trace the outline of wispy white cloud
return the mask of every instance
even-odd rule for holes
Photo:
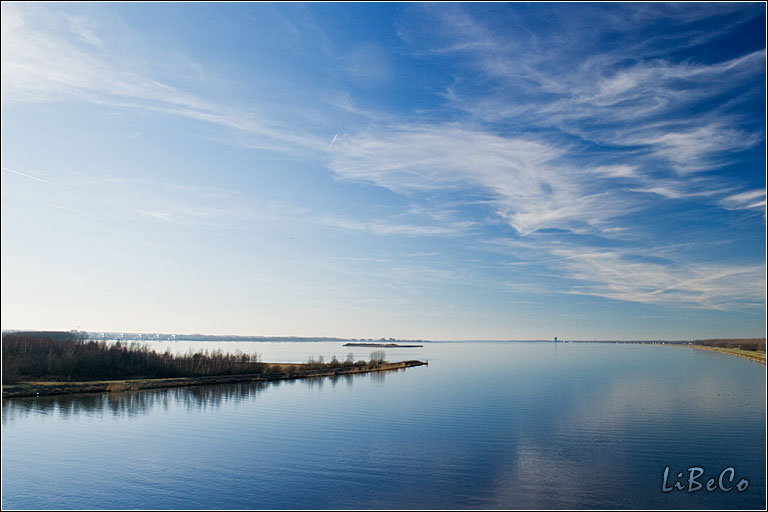
[[[661,247],[608,248],[537,237],[524,239],[497,239],[488,242],[488,249],[505,253],[530,261],[535,257],[537,268],[548,269],[552,276],[559,275],[562,279],[529,283],[529,270],[525,271],[517,281],[512,280],[505,283],[511,289],[550,294],[590,295],[615,300],[656,305],[729,311],[753,311],[765,306],[766,271],[764,265],[698,261],[682,257],[683,250],[691,252],[692,244],[679,244]]]
[[[348,51],[341,59],[342,66],[352,81],[363,87],[377,87],[388,81],[392,78],[393,68],[390,57],[386,49],[378,45],[369,43],[356,46]]]
[[[679,108],[681,102],[688,103],[717,94],[732,87],[733,81],[759,76],[761,63],[765,60],[765,52],[761,50],[722,62],[707,64],[674,63],[658,59],[641,61],[633,65],[616,69],[620,60],[627,57],[623,53],[618,55],[602,54],[587,61],[568,82],[567,101],[572,110],[563,114],[572,118],[579,114],[610,120],[638,120]],[[555,105],[564,106],[564,101],[558,101]]]
[[[721,189],[702,187],[692,183],[670,179],[646,179],[638,179],[640,186],[627,189],[633,192],[647,193],[659,195],[667,199],[677,199],[700,198],[714,196],[724,192],[728,189]]]
[[[493,29],[457,5],[444,9],[424,6],[443,32],[442,43],[412,49],[417,54],[466,57],[455,79],[441,94],[450,115],[419,112],[398,113],[369,110],[344,91],[319,92],[322,107],[351,114],[367,123],[317,130],[320,120],[305,130],[300,106],[291,111],[290,120],[281,119],[279,106],[267,108],[255,101],[246,107],[211,100],[181,85],[157,79],[138,66],[122,63],[97,25],[82,17],[66,16],[41,23],[34,8],[4,2],[2,21],[2,101],[52,101],[66,97],[117,107],[168,114],[241,132],[243,146],[279,152],[288,159],[307,154],[343,180],[372,183],[409,199],[412,208],[396,216],[363,219],[288,205],[248,202],[222,192],[217,198],[198,190],[176,188],[160,202],[144,201],[135,207],[145,219],[180,225],[242,226],[255,219],[353,231],[380,236],[431,237],[476,236],[482,246],[483,227],[503,225],[516,230],[515,249],[526,253],[525,261],[509,258],[498,265],[511,271],[536,265],[562,278],[560,291],[652,304],[681,304],[716,309],[754,307],[764,303],[765,275],[764,266],[698,262],[672,250],[664,262],[639,260],[632,255],[655,257],[650,250],[634,246],[633,253],[602,247],[590,241],[552,241],[546,230],[628,243],[642,239],[630,216],[664,204],[696,198],[731,211],[765,209],[765,190],[736,191],[754,187],[711,172],[738,159],[739,155],[764,141],[762,130],[741,123],[744,118],[717,99],[732,90],[734,82],[758,81],[765,73],[765,50],[708,63],[675,60],[653,46],[669,42],[658,34],[653,41],[641,36],[642,27],[663,19],[686,23],[706,16],[686,9],[633,7],[623,17],[609,11],[604,28],[572,34],[529,30],[521,19],[512,37]],[[361,45],[338,59],[349,78],[358,85],[378,86],[390,80],[394,64],[384,48]],[[597,44],[610,28],[629,34],[627,44],[579,55],[583,45]],[[551,290],[541,283],[505,280],[506,289],[530,293]],[[406,282],[418,273],[400,269],[397,279]],[[438,273],[429,275],[449,282],[458,276]],[[417,45],[404,28],[399,33],[408,44]],[[682,46],[691,40],[691,35],[679,38]],[[750,89],[731,101],[755,93]],[[323,118],[318,111],[305,116]]]
[[[415,253],[410,253],[406,254],[406,256],[411,257],[420,257],[418,258],[427,257],[431,257],[440,255],[440,253],[438,252],[413,252]]]
[[[94,23],[89,19],[82,16],[78,16],[67,14],[63,14],[62,19],[66,24],[71,32],[75,34],[84,42],[92,46],[100,48],[104,45],[102,41],[94,32]]]
[[[569,277],[583,283],[570,289],[569,293],[594,295],[617,300],[666,305],[670,304],[701,308],[727,310],[740,310],[764,306],[766,281],[765,268],[760,265],[735,265],[708,263],[694,263],[685,265],[628,260],[620,251],[581,252],[571,249],[555,249],[552,254],[565,258],[561,264],[569,270]]]
[[[608,165],[598,166],[589,170],[593,173],[603,177],[620,178],[638,178],[638,169],[636,165],[620,164],[618,165]]]
[[[670,58],[653,39],[660,35],[633,38],[645,28],[662,23],[689,23],[690,9],[677,12],[655,9],[645,14],[638,5],[621,9],[621,16],[602,9],[603,23],[595,24],[587,22],[589,7],[581,8],[574,18],[561,26],[550,21],[537,35],[515,30],[509,35],[488,30],[466,10],[456,7],[439,13],[429,10],[444,35],[444,50],[466,55],[469,64],[480,72],[480,80],[491,81],[492,87],[484,86],[480,91],[466,84],[475,82],[463,75],[457,86],[450,86],[444,96],[450,104],[489,122],[543,127],[574,135],[591,142],[634,150],[632,166],[658,168],[662,162],[680,174],[711,170],[733,162],[734,155],[765,140],[760,127],[745,127],[741,116],[728,111],[730,103],[720,99],[735,89],[751,83],[753,87],[740,91],[739,97],[763,94],[760,78],[765,74],[765,49],[754,51],[717,62],[704,63]],[[600,36],[611,33],[611,29],[622,31],[625,44],[606,46]],[[578,36],[566,41],[553,28],[578,31]],[[677,26],[674,33],[684,42],[691,42],[693,31],[682,36]],[[713,102],[709,108],[701,109],[703,101]],[[482,42],[481,47],[465,44],[472,41]],[[720,32],[708,31],[708,39]]]
[[[408,224],[382,219],[363,220],[327,215],[305,217],[307,222],[328,227],[353,231],[366,232],[378,235],[427,236],[455,236],[467,233],[472,226],[472,222],[455,222],[439,224],[416,223]]]
[[[337,141],[330,166],[343,179],[370,181],[401,194],[416,195],[438,190],[477,189],[484,193],[489,204],[494,206],[497,214],[523,235],[544,228],[582,229],[586,227],[597,230],[608,226],[608,221],[619,212],[627,212],[627,206],[610,192],[585,187],[578,171],[557,161],[565,153],[565,148],[521,137],[501,137],[486,130],[448,125],[412,125],[384,126],[377,130],[341,138]]]
[[[738,152],[753,146],[761,140],[761,134],[749,134],[737,129],[731,128],[718,123],[711,123],[704,126],[687,128],[683,131],[678,131],[671,129],[649,127],[644,135],[626,136],[621,139],[622,144],[650,146],[652,154],[668,161],[676,171],[683,174],[698,171],[711,170],[729,163],[733,156],[733,152]]]
[[[721,200],[721,205],[725,208],[734,210],[741,209],[765,209],[766,205],[766,189],[760,189],[731,195],[726,197]]]
[[[2,85],[3,101],[49,101],[70,97],[112,106],[161,112],[193,119],[237,130],[252,136],[255,143],[268,150],[318,152],[327,149],[327,139],[299,130],[294,126],[284,126],[253,108],[224,105],[205,100],[192,93],[148,77],[125,66],[114,51],[103,51],[101,41],[95,34],[95,26],[84,18],[66,15],[54,21],[49,17],[42,22],[36,9],[22,4],[4,3],[2,21]]]
[[[514,249],[525,259],[552,266],[571,284],[560,282],[559,289],[626,301],[720,309],[764,307],[764,266],[698,262],[687,253],[671,248],[662,261],[636,241],[643,238],[628,215],[656,208],[662,198],[666,202],[698,200],[703,205],[735,210],[765,208],[765,191],[732,194],[740,185],[736,177],[709,172],[737,162],[744,152],[765,141],[762,127],[744,124],[744,115],[733,109],[746,99],[761,94],[765,71],[765,49],[712,62],[674,59],[667,49],[706,43],[755,15],[723,7],[731,17],[720,29],[704,33],[676,28],[672,35],[656,29],[651,37],[645,36],[642,28],[667,23],[680,26],[713,16],[713,12],[690,9],[648,9],[640,5],[607,15],[608,19],[594,27],[588,16],[534,32],[526,31],[523,19],[518,20],[519,29],[502,32],[491,29],[460,5],[441,10],[424,7],[439,36],[420,48],[429,55],[464,55],[475,76],[457,70],[457,78],[442,95],[449,106],[473,115],[472,124],[419,124],[391,121],[367,132],[345,136],[329,166],[343,178],[369,181],[409,197],[425,196],[433,190],[475,189],[518,234]],[[633,253],[597,246],[588,240],[543,239],[546,228],[634,243]],[[603,31],[625,34],[623,44],[604,46]],[[419,45],[418,35],[406,25],[399,32],[404,41]],[[593,151],[573,141],[573,136],[601,148]],[[553,27],[577,31],[578,37],[555,33]],[[524,133],[520,127],[538,127],[538,134]],[[529,287],[529,283],[513,281],[511,287]],[[644,253],[649,260],[637,261]]]

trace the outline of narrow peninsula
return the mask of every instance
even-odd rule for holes
[[[343,362],[334,357],[328,362],[311,358],[307,363],[275,363],[261,362],[258,354],[224,353],[218,350],[184,355],[174,355],[169,351],[161,354],[150,350],[147,345],[98,342],[70,333],[29,333],[19,332],[4,334],[2,340],[3,398],[103,392],[117,392],[147,389],[245,382],[262,382],[327,377],[348,376],[372,372],[395,371],[429,364],[418,360],[391,362],[384,360],[384,352],[380,350],[371,353],[371,359],[354,361],[351,354]]]

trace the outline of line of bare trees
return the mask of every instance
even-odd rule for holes
[[[260,363],[258,354],[224,353],[218,350],[176,355],[169,351],[157,353],[144,344],[134,343],[119,343],[109,344],[103,341],[88,341],[82,333],[63,333],[16,332],[4,334],[2,338],[2,384],[26,380],[103,380],[148,377],[180,377],[258,373],[265,371],[265,365]]]
[[[242,374],[262,374],[268,378],[281,378],[308,370],[339,369],[357,367],[375,368],[386,362],[384,350],[377,350],[371,353],[369,361],[362,360],[354,361],[354,354],[350,352],[342,362],[334,355],[328,363],[321,357],[310,357],[308,363],[302,366],[262,363],[258,354],[224,353],[220,350],[175,355],[169,350],[163,353],[154,352],[147,344],[96,341],[88,340],[84,333],[49,332],[13,332],[2,334],[2,383],[7,384],[20,381],[60,381],[113,380],[133,378],[160,378],[235,375]]]
[[[382,350],[378,350],[371,353],[369,361],[361,360],[355,361],[353,352],[349,352],[345,360],[340,361],[335,355],[326,363],[322,354],[316,358],[312,355],[306,364],[306,369],[327,369],[358,367],[376,367],[386,362],[385,357],[385,352]]]
[[[711,339],[693,340],[692,344],[705,346],[725,348],[734,348],[752,351],[766,351],[766,338],[749,338],[747,339]]]

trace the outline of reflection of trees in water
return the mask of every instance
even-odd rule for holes
[[[383,384],[386,378],[386,374],[405,372],[407,368],[392,368],[394,369],[389,369],[385,371],[379,371],[371,372],[364,374],[374,382],[377,384]]]
[[[303,384],[309,388],[312,389],[316,388],[321,389],[323,388],[323,382],[327,379],[332,377],[312,377],[314,378],[301,379]]]
[[[269,386],[276,386],[281,383],[278,381],[274,382],[249,382],[180,388],[174,388],[167,391],[172,391],[176,393],[174,397],[177,403],[183,403],[187,410],[205,410],[209,408],[218,408],[223,404],[235,401],[254,398]]]
[[[206,386],[195,386],[109,393],[64,395],[46,397],[3,399],[3,408],[2,421],[4,426],[10,420],[36,413],[49,414],[57,414],[64,418],[80,415],[97,415],[109,413],[115,416],[138,416],[156,408],[166,410],[172,405],[181,404],[188,410],[205,410],[209,408],[217,408],[226,403],[254,398],[268,386],[278,385],[279,382],[249,382],[245,383],[222,384]]]
[[[398,368],[392,370],[354,374],[344,374],[310,378],[304,379],[299,379],[302,384],[310,389],[322,389],[325,382],[330,382],[333,387],[342,382],[349,388],[353,387],[354,380],[366,378],[371,380],[379,384],[384,382],[386,373],[396,371],[398,372],[402,370]],[[283,381],[292,383],[296,382],[296,380],[291,381]]]
[[[188,410],[200,410],[215,409],[226,403],[254,398],[270,386],[295,385],[297,380],[265,382],[250,382],[130,391],[114,393],[98,393],[2,399],[2,424],[32,414],[57,414],[64,418],[80,415],[100,415],[108,413],[114,416],[136,416],[144,414],[156,408],[167,410],[170,406],[181,404]],[[342,381],[351,389],[355,378],[369,378],[378,383],[383,383],[387,372],[372,372],[361,374],[349,374],[301,379],[302,384],[312,389],[321,389],[328,379],[333,387]]]
[[[385,378],[385,373],[387,372],[379,371],[374,371],[376,372],[371,372],[367,374],[372,381],[378,384],[380,384],[384,382]],[[400,370],[395,370],[398,371]]]
[[[362,378],[362,376],[367,374],[341,374],[337,375],[333,375],[303,379],[298,379],[303,385],[311,389],[322,389],[325,381],[330,382],[333,387],[342,382],[351,388],[355,378]],[[294,383],[298,380],[292,381],[284,381],[287,382]]]

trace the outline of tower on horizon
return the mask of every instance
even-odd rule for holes
[[[554,338],[554,342],[557,343],[558,341],[558,339],[556,335]]]

